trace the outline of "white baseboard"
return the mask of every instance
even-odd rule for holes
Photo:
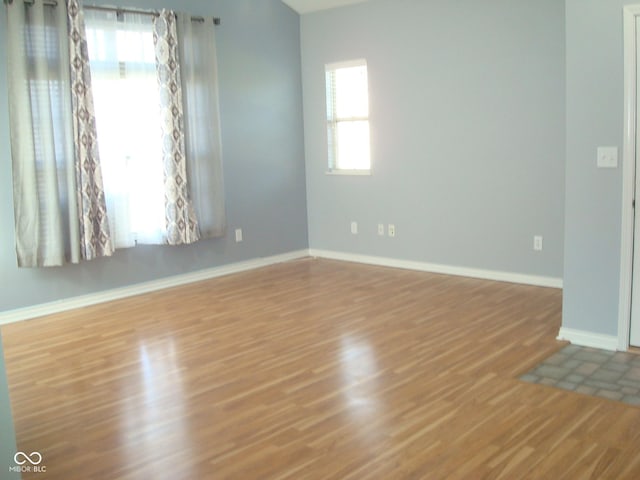
[[[550,277],[543,277],[487,270],[483,270],[395,259],[383,257],[368,256],[323,250],[310,249],[296,251],[274,256],[255,259],[174,276],[114,289],[8,311],[0,312],[0,325],[21,321],[138,295],[254,269],[309,256],[382,266],[499,281],[557,288],[562,288],[562,279]]]
[[[555,288],[561,289],[563,286],[563,282],[561,278],[537,276],[498,271],[475,269],[422,262],[393,259],[385,257],[369,256],[324,250],[310,249],[309,254],[313,257],[332,259],[374,265],[436,273],[513,283]]]
[[[0,325],[7,324],[102,303],[182,285],[210,279],[263,267],[310,256],[307,249],[284,254],[250,260],[169,277],[133,285],[56,301],[18,309],[0,312]]]
[[[618,340],[617,336],[599,334],[587,331],[572,329],[561,327],[557,339],[559,340],[568,341],[572,344],[582,346],[595,348],[614,351],[617,350],[618,344]]]

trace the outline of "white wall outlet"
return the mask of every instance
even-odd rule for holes
[[[378,235],[380,236],[384,236],[385,234],[385,228],[384,224],[380,223],[378,225]]]
[[[243,234],[242,229],[236,229],[235,232],[235,240],[238,244],[239,243],[243,241]]]
[[[352,221],[351,224],[351,232],[353,235],[357,235],[358,233],[358,224],[356,221]]]
[[[618,147],[598,147],[597,152],[597,168],[618,168]]]
[[[541,236],[534,236],[534,238],[533,247],[534,251],[542,251],[543,249],[543,237]]]
[[[388,227],[388,236],[391,237],[395,237],[396,233],[395,225],[391,224],[389,224]]]

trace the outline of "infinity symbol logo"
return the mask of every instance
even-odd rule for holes
[[[29,455],[23,452],[17,452],[14,456],[14,460],[17,465],[23,465],[28,462],[34,465],[39,465],[42,461],[42,455],[38,452],[33,452]],[[22,461],[19,461],[19,458],[22,458]]]

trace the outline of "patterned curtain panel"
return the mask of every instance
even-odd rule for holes
[[[165,201],[167,229],[167,244],[172,245],[189,244],[200,240],[199,228],[194,208],[189,195],[183,122],[182,92],[177,49],[176,15],[174,11],[162,10],[154,20],[154,41],[157,73],[160,90],[163,159],[165,178]]]
[[[80,245],[82,258],[88,260],[113,254],[114,248],[110,238],[109,227],[98,147],[93,98],[91,91],[91,78],[84,20],[77,0],[67,0],[68,5],[71,84],[71,93],[73,112],[73,126],[75,153],[75,168],[80,228]]]

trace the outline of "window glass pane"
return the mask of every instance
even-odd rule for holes
[[[329,170],[370,170],[370,142],[367,65],[363,59],[356,61],[327,65],[326,70],[327,131]]]
[[[116,36],[118,60],[124,62],[142,63],[155,64],[155,56],[152,31],[150,29],[147,31],[123,30],[119,30]]]
[[[368,117],[368,98],[367,75],[367,67],[363,65],[354,67],[340,68],[335,70],[335,100],[336,114],[337,118],[364,117]]]
[[[160,100],[156,72],[154,48],[150,20],[144,19],[129,24],[118,22],[95,22],[87,18],[88,47],[92,71],[93,91],[100,153],[105,191],[113,237],[117,248],[132,246],[136,243],[161,243],[165,227],[164,214],[164,175],[162,158]]]
[[[369,121],[345,121],[337,123],[337,156],[335,168],[347,170],[368,170],[370,167],[370,142]]]

